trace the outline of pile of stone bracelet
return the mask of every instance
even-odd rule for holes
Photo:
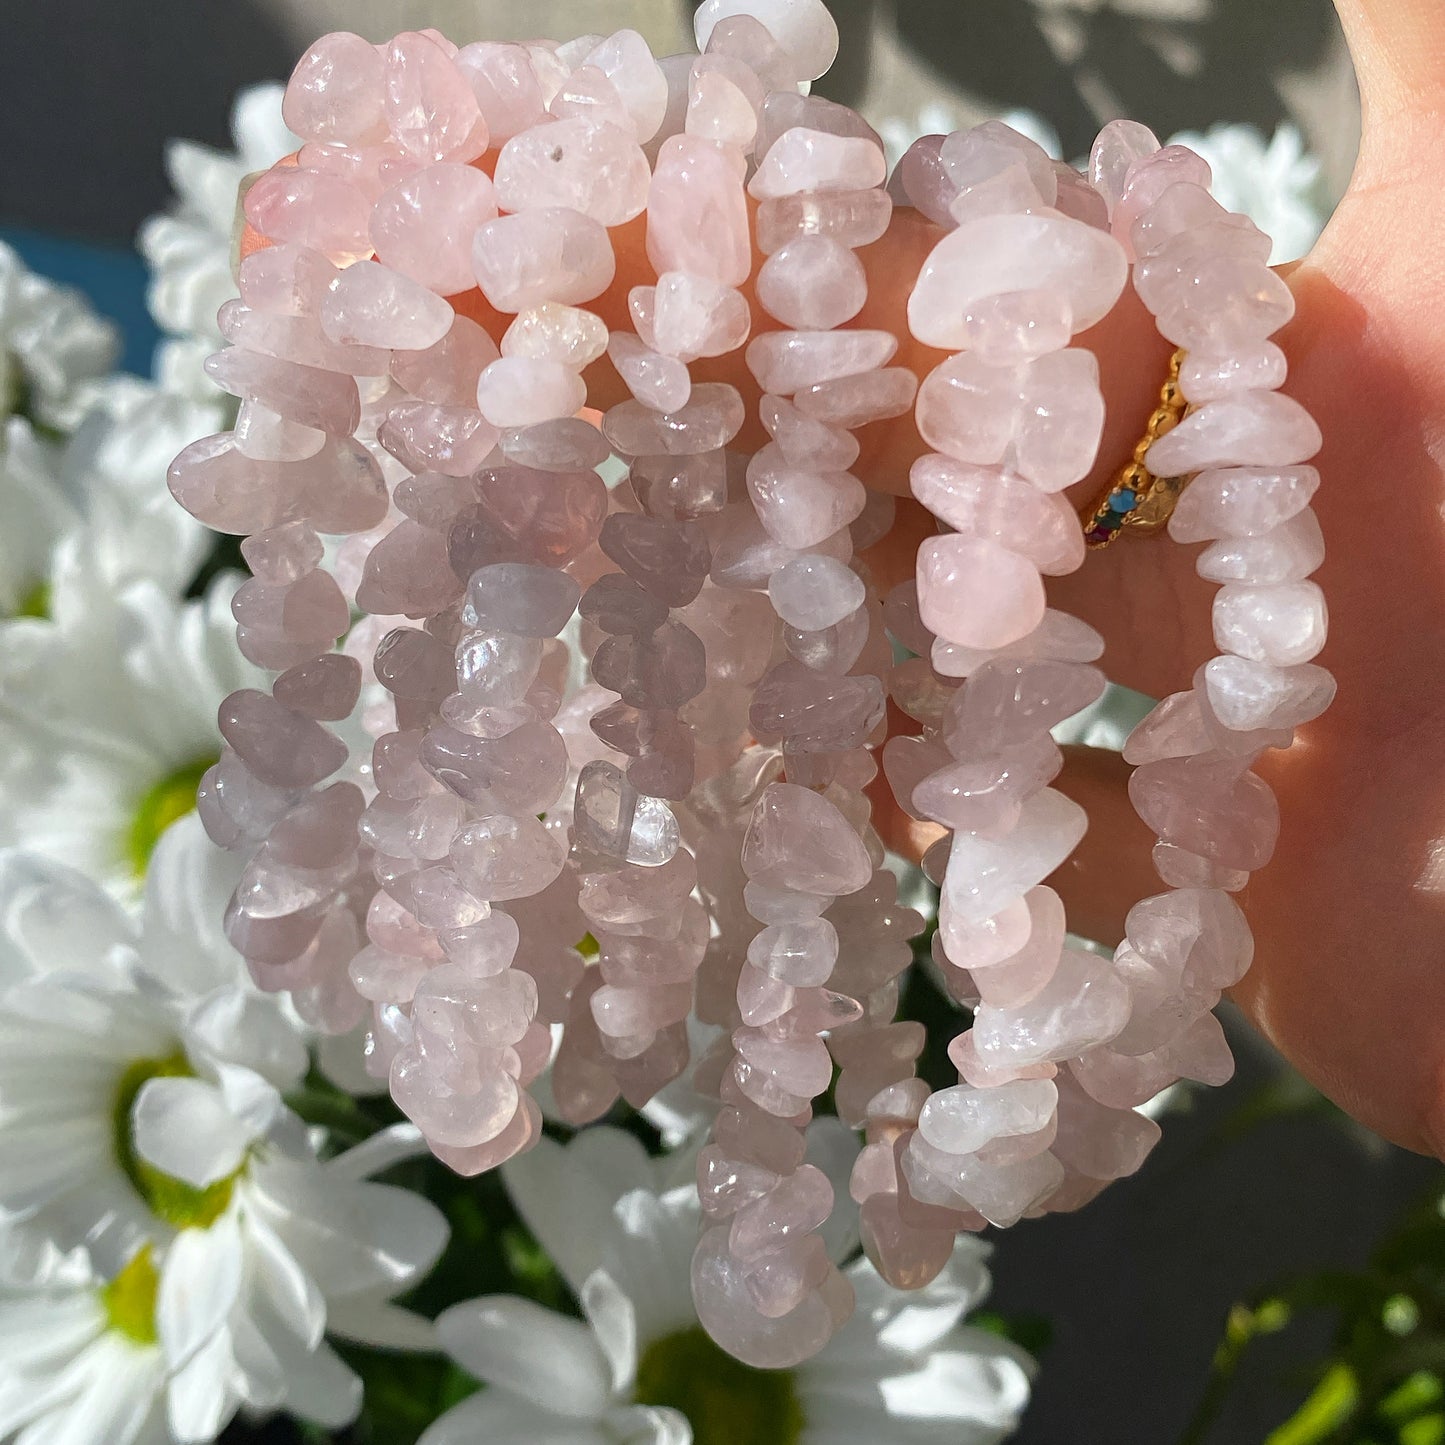
[[[1221,1083],[1232,1064],[1212,1007],[1250,964],[1251,935],[1231,895],[1270,857],[1279,819],[1271,792],[1248,768],[1329,704],[1332,680],[1310,661],[1324,642],[1312,421],[1279,392],[1285,359],[1268,338],[1292,313],[1260,232],[1210,199],[1205,163],[1125,122],[1104,130],[1086,178],[999,124],[918,142],[889,179],[879,139],[857,114],[806,93],[839,44],[823,0],[705,0],[695,17],[700,54],[655,59],[634,31],[569,43],[455,45],[427,30],[378,46],[344,33],[319,40],[291,79],[284,114],[305,145],[246,191],[248,243],[210,374],[241,400],[234,432],[194,444],[172,466],[171,490],[204,523],[241,535],[252,574],[234,601],[241,650],[277,678],[222,705],[224,752],[199,794],[210,836],[250,857],[225,923],[262,988],[287,990],[321,1031],[369,1027],[369,1062],[445,1162],[467,1174],[498,1166],[536,1141],[543,1117],[528,1088],[546,1069],[559,1117],[581,1126],[686,1074],[721,1106],[698,1168],[704,1227],[692,1274],[700,1320],[726,1349],[756,1365],[789,1366],[821,1349],[853,1304],[818,1232],[835,1202],[826,1174],[805,1161],[804,1129],[821,1095],[866,1138],[852,1178],[867,1254],[894,1286],[917,1289],[942,1269],[958,1232],[1078,1206],[1141,1163],[1159,1129],[1136,1108],[1179,1077]],[[1084,811],[1049,786],[1063,762],[1050,730],[1102,694],[1101,638],[1045,602],[1043,580],[1084,562],[1084,530],[1063,492],[1094,469],[1104,416],[1095,357],[1070,342],[1107,314],[1130,281],[1185,359],[1178,382],[1191,411],[1147,452],[1151,473],[1194,477],[1170,524],[1178,541],[1204,541],[1220,655],[1131,738],[1132,790],[1168,891],[1138,904],[1113,962],[1067,941],[1063,904],[1046,882],[1084,835]],[[949,830],[923,862],[942,890],[934,959],[950,991],[974,1016],[948,1049],[962,1082],[934,1094],[915,1074],[924,1030],[894,1016],[921,916],[899,904],[866,794],[882,765],[900,807]],[[894,505],[854,476],[862,430],[914,409],[926,445],[911,486],[938,523],[912,582],[881,597],[860,552],[889,531]],[[938,228],[907,308],[914,339],[949,355],[926,378],[890,364],[899,338],[859,323],[869,286],[856,252],[884,238],[897,203]],[[584,373],[611,367],[630,396],[592,412]],[[756,416],[724,376],[735,352],[763,393]],[[885,739],[889,698],[922,730]],[[693,1059],[694,1021],[722,1031]]]

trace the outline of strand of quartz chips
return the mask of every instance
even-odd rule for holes
[[[1331,685],[1307,660],[1322,639],[1308,424],[1277,395],[1283,360],[1264,338],[1286,317],[1254,232],[1209,202],[1203,164],[1125,125],[1100,138],[1091,183],[1001,126],[918,143],[893,178],[892,193],[944,229],[909,309],[914,336],[953,354],[917,393],[919,427],[934,452],[914,466],[913,489],[945,529],[923,547],[919,582],[879,601],[855,552],[888,531],[893,507],[854,477],[859,429],[908,409],[917,388],[891,333],[858,325],[868,286],[854,252],[884,235],[892,208],[875,135],[852,112],[800,92],[832,62],[838,37],[821,0],[706,0],[696,13],[700,54],[656,61],[634,31],[568,43],[453,45],[434,32],[409,32],[380,47],[346,34],[318,41],[292,77],[285,114],[306,145],[247,192],[246,217],[268,244],[245,259],[211,372],[242,399],[235,432],[189,448],[171,474],[176,496],[211,526],[243,533],[254,574],[235,599],[243,651],[280,676],[222,708],[225,750],[200,798],[213,837],[253,853],[226,924],[262,986],[290,989],[318,1027],[342,1032],[370,1012],[371,1062],[444,1159],[468,1173],[499,1164],[537,1138],[541,1113],[528,1095],[560,1033],[549,1085],[563,1118],[582,1124],[622,1097],[638,1106],[688,1066],[691,1019],[724,1028],[693,1077],[722,1104],[698,1177],[708,1223],[693,1268],[699,1316],[725,1347],[757,1364],[788,1365],[820,1348],[852,1306],[818,1236],[833,1190],[804,1159],[803,1128],[836,1063],[835,1107],[868,1141],[851,1180],[868,1255],[894,1285],[919,1287],[945,1263],[955,1232],[1079,1203],[1140,1161],[1156,1131],[1133,1107],[1180,1074],[1217,1079],[1228,1065],[1208,1008],[1248,960],[1248,932],[1227,893],[1267,852],[1268,805],[1248,762],[1324,707]],[[1043,881],[1083,833],[1080,812],[1048,787],[1060,764],[1048,729],[1099,693],[1098,636],[1045,606],[1041,577],[1079,566],[1083,537],[1060,493],[1092,465],[1102,416],[1093,357],[1069,344],[1122,290],[1132,254],[1138,291],[1188,358],[1181,381],[1198,412],[1150,453],[1150,469],[1205,470],[1176,513],[1176,536],[1219,539],[1200,564],[1225,585],[1215,615],[1224,656],[1135,734],[1136,800],[1162,840],[1155,856],[1173,892],[1139,906],[1114,966],[1064,943],[1062,905]],[[903,808],[952,830],[925,865],[944,884],[936,960],[975,1023],[950,1049],[963,1083],[932,1098],[914,1074],[922,1030],[892,1021],[918,915],[898,905],[862,792],[874,775],[886,692],[925,729],[888,745],[887,776]],[[742,396],[708,368],[747,347],[769,442],[746,456]],[[632,393],[593,424],[581,415],[595,368],[610,367]],[[637,256],[642,225],[655,283],[618,288],[619,255]],[[327,729],[358,710],[371,757]],[[597,471],[620,456],[627,477],[607,488]],[[894,667],[885,630],[917,656]],[[345,535],[326,570],[323,536]]]

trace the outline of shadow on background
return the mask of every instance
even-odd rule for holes
[[[278,28],[248,0],[6,0],[0,4],[0,135],[5,138],[6,156],[0,179],[0,224],[62,232],[92,240],[129,244],[141,220],[164,205],[169,195],[161,163],[164,141],[177,135],[229,147],[228,119],[232,96],[241,85],[286,76],[296,56]]]

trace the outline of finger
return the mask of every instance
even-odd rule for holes
[[[1437,0],[1335,0],[1360,85],[1368,132],[1387,121],[1426,113],[1421,103],[1445,90],[1445,7]]]

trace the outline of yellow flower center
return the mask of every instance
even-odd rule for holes
[[[664,1337],[648,1345],[638,1364],[634,1403],[677,1409],[692,1425],[694,1445],[797,1445],[805,1423],[792,1372],[758,1370],[733,1359],[711,1340],[699,1325]]]
[[[125,855],[135,877],[143,877],[161,834],[172,824],[195,808],[197,790],[204,774],[217,760],[216,754],[191,761],[174,770],[146,792],[137,805],[125,841]]]
[[[135,1060],[123,1073],[117,1087],[113,1112],[113,1139],[118,1164],[153,1214],[177,1229],[210,1227],[226,1210],[242,1170],[200,1189],[149,1165],[136,1152],[132,1122],[133,1109],[140,1090],[152,1078],[194,1078],[194,1072],[184,1054],[179,1051],[167,1058]]]
[[[137,1344],[151,1346],[158,1342],[155,1319],[159,1277],[154,1261],[152,1247],[147,1243],[99,1293],[110,1328]]]
[[[51,590],[48,581],[41,580],[33,585],[20,599],[13,614],[17,618],[29,618],[45,620],[51,616]]]

